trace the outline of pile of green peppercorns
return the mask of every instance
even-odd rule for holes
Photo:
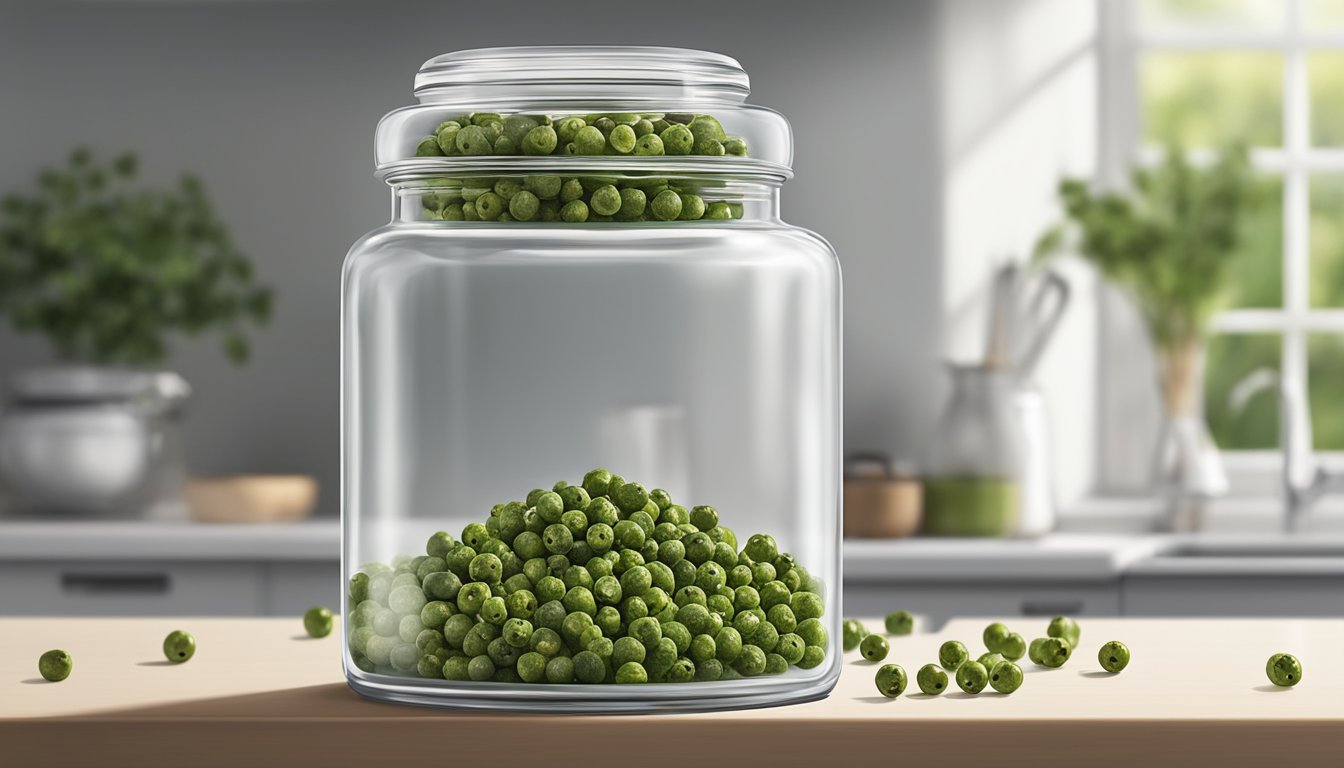
[[[429,537],[424,555],[364,566],[349,581],[348,644],[354,663],[364,672],[478,681],[546,683],[628,683],[713,681],[815,668],[825,660],[829,636],[820,619],[825,610],[818,582],[767,534],[752,535],[739,552],[737,538],[711,506],[682,507],[661,489],[650,490],[600,468],[586,474],[581,485],[559,482],[551,489],[534,489],[524,500],[495,505],[487,522],[466,525],[460,541],[442,530]]]
[[[741,203],[705,200],[690,182],[674,182],[665,178],[632,178],[589,176],[530,175],[458,179],[440,178],[428,180],[420,199],[430,221],[537,221],[562,223],[721,220],[743,217]],[[747,155],[747,144],[741,137],[728,135],[714,116],[685,113],[615,113],[561,116],[475,112],[442,122],[432,135],[424,137],[415,148],[417,157],[604,155],[635,157]]]

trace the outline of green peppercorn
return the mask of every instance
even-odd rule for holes
[[[487,155],[493,151],[493,141],[485,130],[480,125],[468,125],[455,133],[455,143],[458,150],[462,155],[469,156]]]
[[[871,662],[879,662],[886,658],[889,652],[889,645],[886,639],[882,635],[876,634],[870,634],[864,637],[859,646],[860,654],[867,660]]]
[[[957,685],[965,692],[969,694],[979,694],[987,685],[989,676],[987,670],[978,661],[966,661],[957,667],[956,674]]]
[[[607,137],[608,144],[618,154],[628,154],[633,151],[637,140],[637,136],[633,126],[622,124],[614,127]]]
[[[983,632],[982,637],[985,647],[991,652],[1000,653],[1002,644],[1011,632],[1006,625],[996,622],[987,626]]]
[[[632,221],[640,218],[645,212],[647,205],[647,199],[645,194],[642,190],[635,188],[625,188],[620,191],[620,203],[617,215],[619,219],[626,221]]]
[[[1011,694],[1019,688],[1023,681],[1023,673],[1020,667],[1011,661],[1005,660],[997,663],[989,670],[989,684],[995,691],[1005,694]]]
[[[1063,616],[1058,616],[1051,621],[1047,629],[1047,636],[1066,640],[1070,648],[1077,647],[1080,637],[1080,629],[1078,625],[1073,619]]]
[[[1054,637],[1048,637],[1035,639],[1032,644],[1033,648],[1032,660],[1039,665],[1051,668],[1061,667],[1067,661],[1071,654],[1071,647],[1066,639]]]
[[[913,633],[914,620],[912,615],[906,611],[896,611],[887,615],[884,621],[886,631],[890,634],[903,636]]]
[[[695,143],[695,137],[685,125],[673,124],[664,129],[659,135],[667,155],[686,155],[690,154]]]
[[[558,135],[554,128],[548,125],[542,125],[531,129],[526,133],[521,142],[521,147],[524,154],[534,156],[549,155],[556,148],[558,141]]]
[[[1020,659],[1026,654],[1027,648],[1026,644],[1023,638],[1019,633],[1011,632],[999,642],[999,651],[1007,660],[1016,661]]]
[[[50,682],[60,682],[69,677],[73,667],[72,657],[64,650],[54,649],[44,653],[39,657],[38,667],[41,677]]]
[[[907,677],[903,668],[895,664],[886,664],[879,668],[875,676],[875,684],[879,693],[888,698],[896,698],[903,693],[907,685]]]
[[[731,210],[727,202],[715,201],[708,205],[705,216],[706,219],[720,220],[724,220],[733,218]]]
[[[805,670],[815,668],[822,664],[826,656],[826,652],[824,648],[816,646],[807,646],[802,660],[797,663],[798,667]]]
[[[526,682],[533,683],[539,682],[544,679],[547,665],[547,657],[535,651],[529,651],[520,656],[516,664],[517,671],[521,679]]]
[[[856,619],[845,619],[842,623],[842,643],[844,651],[850,651],[858,647],[860,643],[869,633],[862,623]]]
[[[1266,665],[1266,673],[1272,683],[1277,686],[1284,687],[1294,686],[1300,682],[1303,672],[1301,664],[1295,656],[1285,653],[1276,653],[1270,657]]]
[[[703,217],[706,211],[706,205],[704,201],[700,196],[689,193],[683,193],[681,197],[683,205],[678,217],[681,220],[698,220]]]
[[[581,223],[586,221],[589,217],[589,210],[587,205],[581,200],[572,200],[564,205],[561,210],[560,215],[562,221],[570,223]]]
[[[192,635],[184,631],[177,630],[168,634],[163,642],[163,653],[170,662],[177,664],[184,663],[192,658],[196,650],[196,641]]]
[[[576,132],[572,142],[575,149],[575,153],[581,155],[601,155],[606,148],[607,138],[598,127],[590,125],[579,128]]]
[[[523,190],[516,193],[509,201],[509,212],[517,221],[532,221],[537,215],[540,208],[540,200],[534,193]]]
[[[764,674],[766,667],[766,651],[755,645],[744,645],[732,665],[732,669],[744,676],[749,677]]]
[[[969,660],[969,653],[965,645],[958,641],[952,640],[943,643],[940,647],[938,653],[940,665],[947,671],[955,671],[963,664]]]
[[[433,136],[429,136],[420,140],[416,147],[415,155],[419,157],[432,157],[441,156],[444,154],[438,142],[437,138]]]
[[[326,637],[332,631],[333,623],[332,612],[327,608],[319,606],[311,607],[304,615],[303,622],[306,633],[313,638]]]
[[[1130,659],[1129,649],[1123,643],[1116,641],[1111,641],[1104,644],[1098,652],[1098,660],[1103,669],[1112,673],[1118,673],[1126,667]]]
[[[488,655],[481,654],[476,656],[471,659],[468,665],[468,675],[470,680],[477,681],[483,681],[491,679],[494,676],[496,669],[494,662],[490,659]]]
[[[932,696],[937,695],[946,689],[948,682],[948,676],[942,668],[934,664],[926,664],[917,672],[917,684],[923,694]]]
[[[571,683],[575,678],[573,660],[565,656],[557,656],[548,660],[545,674],[548,682],[559,684]]]
[[[646,670],[639,663],[631,662],[627,662],[618,667],[615,674],[615,682],[618,684],[639,684],[648,682],[648,678]]]
[[[1000,653],[988,652],[975,659],[988,671],[992,671],[997,664],[1006,660]]]
[[[637,156],[658,156],[666,154],[663,140],[658,134],[650,133],[638,137],[635,142],[633,153]]]
[[[682,208],[682,201],[680,196],[672,190],[664,190],[657,195],[650,204],[650,210],[654,218],[661,221],[669,221],[674,220],[680,215]]]

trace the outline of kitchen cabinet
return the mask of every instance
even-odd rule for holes
[[[89,633],[87,619],[0,619],[0,635],[9,639],[0,660],[0,742],[12,764],[127,766],[188,763],[196,767],[278,764],[327,766],[430,763],[521,765],[564,764],[574,745],[584,744],[586,760],[633,754],[642,768],[685,767],[689,753],[716,765],[735,763],[791,768],[842,762],[846,765],[1142,766],[1336,766],[1344,746],[1344,678],[1326,669],[1344,640],[1344,620],[1093,619],[1082,623],[1083,647],[1093,649],[1107,639],[1124,639],[1134,655],[1128,669],[1117,675],[1103,673],[1090,649],[1054,671],[1025,663],[1023,686],[1013,694],[949,692],[932,698],[911,687],[895,701],[878,695],[873,684],[874,665],[849,652],[836,690],[824,700],[791,706],[709,714],[569,716],[445,711],[362,700],[345,685],[340,666],[340,626],[326,639],[303,638],[294,619],[175,619],[197,637],[199,651],[186,665],[165,665],[158,652],[165,630],[163,620],[111,619]],[[976,650],[985,619],[1013,619],[1001,616],[953,620],[940,630],[892,638],[888,662],[901,663],[911,676],[947,639],[960,639]],[[1303,660],[1307,675],[1296,689],[1275,688],[1264,675],[1264,659],[1277,650],[1291,650]],[[72,653],[75,672],[62,683],[47,684],[35,675],[38,654],[57,644]],[[1171,653],[1173,636],[1199,655]]]
[[[1124,615],[1137,616],[1296,616],[1313,617],[1344,616],[1344,576],[1265,574],[1190,575],[1186,574],[1137,573],[1124,576],[1121,592]]]
[[[843,597],[845,615],[883,615],[894,610],[904,610],[923,615],[936,627],[954,616],[976,616],[999,615],[1049,618],[1060,614],[1075,616],[1116,616],[1122,614],[1119,579],[1099,582],[1017,581],[888,581],[874,582],[846,581]]]
[[[197,616],[298,615],[313,605],[340,605],[339,523],[333,520],[296,524],[244,525],[132,522],[0,523],[0,582],[9,586],[0,593],[0,616]]]

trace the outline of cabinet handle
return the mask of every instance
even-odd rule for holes
[[[1075,615],[1083,613],[1083,602],[1079,600],[1049,600],[1033,601],[1029,600],[1021,602],[1020,611],[1023,616],[1042,616]]]
[[[81,574],[65,573],[61,575],[62,592],[95,595],[157,595],[166,594],[170,587],[169,575],[162,573],[125,573],[109,574],[85,573]]]

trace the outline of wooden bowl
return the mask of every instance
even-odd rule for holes
[[[309,516],[315,507],[318,493],[318,484],[313,477],[293,475],[239,475],[188,479],[184,493],[191,517],[195,522],[218,523],[257,523],[301,520]]]
[[[922,487],[919,481],[913,478],[865,479],[846,478],[844,485],[844,535],[848,538],[902,538],[914,534],[919,528],[922,517]]]

